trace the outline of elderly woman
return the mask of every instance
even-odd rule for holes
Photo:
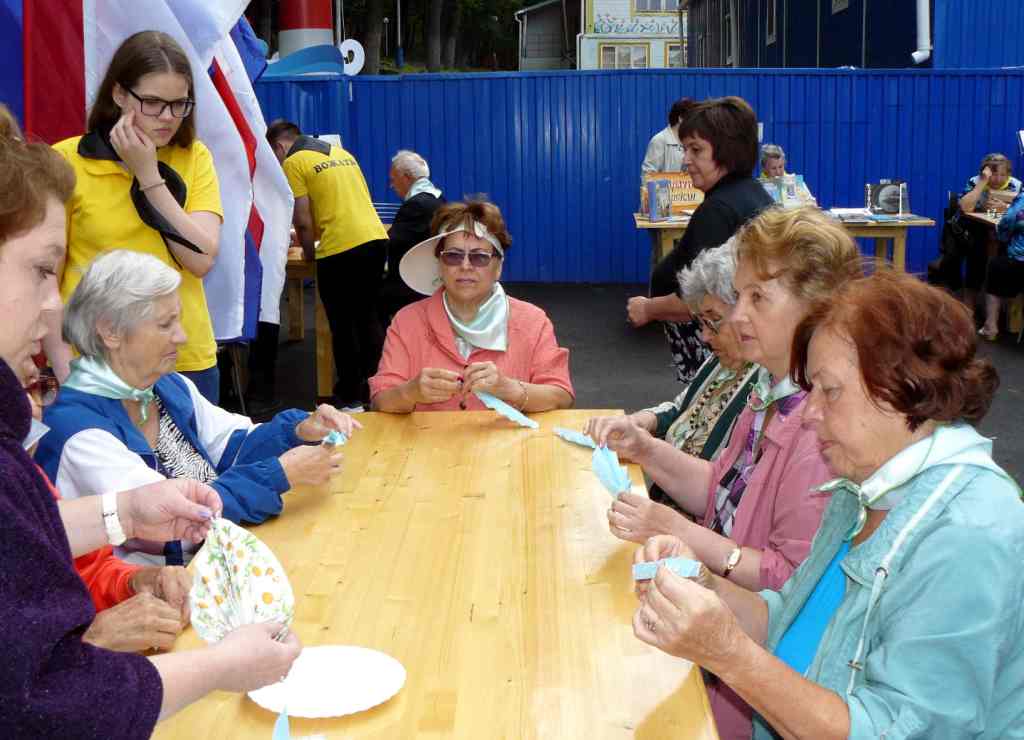
[[[226,412],[208,402],[187,378],[174,372],[178,349],[186,340],[181,323],[180,274],[149,255],[116,250],[97,259],[82,278],[65,311],[64,336],[83,355],[72,362],[72,372],[43,419],[52,430],[41,440],[36,457],[66,499],[95,494],[117,484],[141,484],[169,478],[190,478],[212,485],[224,502],[224,516],[234,522],[259,523],[283,510],[282,494],[298,484],[322,484],[340,462],[340,454],[320,442],[333,429],[349,436],[359,423],[329,406],[320,406],[313,415],[295,409],[283,411],[266,424],[254,425],[249,418]],[[180,564],[182,556],[175,544],[132,542],[121,554],[140,564]]]
[[[658,441],[623,417],[595,439],[632,459],[687,512],[700,518],[696,524],[668,507],[630,493],[621,494],[608,512],[610,531],[618,537],[642,543],[655,534],[674,534],[690,545],[707,567],[745,589],[781,588],[808,553],[826,501],[810,492],[830,477],[814,432],[802,423],[807,394],[791,378],[790,354],[795,330],[815,300],[829,296],[844,283],[861,274],[861,256],[847,232],[816,208],[769,209],[750,222],[738,235],[738,263],[734,284],[740,298],[729,319],[740,339],[744,359],[762,366],[757,382],[725,448],[713,462],[686,454]],[[749,726],[749,710],[725,685],[710,686],[711,702],[723,737],[731,737],[731,728]]]
[[[681,292],[687,304],[701,323],[703,341],[712,349],[712,354],[699,370],[690,385],[673,400],[630,414],[631,423],[676,449],[705,460],[712,460],[728,443],[731,431],[750,394],[759,368],[743,359],[737,334],[728,320],[736,300],[733,282],[736,265],[735,237],[720,247],[703,252],[679,276]],[[594,417],[587,422],[585,432],[595,438],[605,438],[605,428],[616,423],[622,417]],[[657,484],[651,483],[650,496],[653,501],[675,507],[679,506]]]
[[[472,201],[447,205],[437,212],[431,228],[436,235],[412,248],[401,261],[401,277],[416,291],[429,297],[400,310],[389,328],[378,373],[369,380],[374,410],[401,414],[417,410],[484,409],[474,391],[486,391],[525,413],[571,407],[574,396],[568,369],[568,350],[558,346],[550,320],[540,308],[507,296],[498,280],[511,239],[499,209],[489,202]]]
[[[694,582],[681,580],[663,569],[645,589],[633,628],[640,639],[711,670],[757,710],[754,738],[875,738],[1021,738],[1024,685],[1024,623],[1020,608],[1024,587],[1024,510],[1017,485],[991,459],[991,443],[973,429],[990,406],[999,379],[989,361],[976,358],[972,317],[953,297],[903,274],[882,273],[847,284],[813,310],[797,331],[794,350],[796,378],[810,393],[805,413],[836,478],[819,489],[830,501],[809,557],[783,588],[754,594],[705,572]],[[638,560],[690,553],[680,541],[660,536],[647,543]]]
[[[1001,241],[1007,243],[1006,254],[992,257],[989,262],[986,284],[986,317],[984,325],[978,333],[986,339],[994,342],[998,337],[998,323],[1003,299],[1013,298],[1024,291],[1024,192],[1020,192],[1015,198],[1009,208],[999,221],[996,228],[997,238]]]
[[[632,297],[627,304],[627,319],[637,328],[655,320],[663,320],[677,377],[680,382],[690,382],[705,359],[707,352],[698,335],[700,327],[678,294],[677,274],[703,250],[721,245],[752,217],[772,203],[772,199],[752,176],[757,163],[757,120],[753,110],[742,98],[725,97],[706,100],[688,110],[680,121],[677,132],[684,149],[684,163],[695,187],[704,193],[704,200],[694,212],[684,235],[673,251],[656,266],[652,273],[649,297]]]
[[[786,160],[786,156],[784,151],[781,146],[774,144],[764,144],[761,149],[761,178],[768,178],[783,177],[786,173],[785,168]]]
[[[162,481],[129,490],[120,481],[80,500],[59,501],[23,447],[31,422],[30,407],[18,372],[37,351],[48,326],[45,314],[61,307],[56,275],[65,250],[66,224],[64,205],[75,189],[72,169],[44,144],[24,144],[7,110],[0,107],[0,309],[5,319],[0,325],[0,518],[3,522],[0,557],[4,565],[0,585],[0,619],[10,637],[0,678],[0,737],[73,737],[85,740],[126,740],[150,736],[156,723],[213,690],[246,691],[277,681],[290,667],[302,647],[292,633],[282,643],[274,640],[280,624],[250,625],[237,630],[213,647],[148,657],[105,650],[84,643],[82,638],[94,617],[93,605],[71,559],[124,540],[126,536],[166,540],[202,540],[222,506],[215,490],[195,481]]]
[[[765,144],[761,150],[761,174],[760,179],[766,190],[776,202],[789,207],[801,205],[816,205],[817,201],[811,193],[802,175],[791,175],[785,171],[786,155],[782,148],[775,144]],[[789,178],[780,182],[777,178]]]

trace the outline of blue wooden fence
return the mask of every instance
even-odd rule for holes
[[[703,69],[386,76],[324,79],[297,78],[260,82],[256,88],[267,119],[286,116],[311,133],[341,133],[345,147],[359,159],[375,201],[396,200],[386,178],[391,155],[402,147],[420,152],[431,164],[432,178],[450,200],[485,192],[502,208],[514,239],[505,270],[504,279],[549,282],[644,282],[649,268],[649,239],[635,231],[631,216],[639,202],[639,167],[649,137],[663,126],[668,105],[677,98],[740,95],[751,103],[764,127],[764,141],[783,145],[791,171],[802,173],[823,207],[863,205],[864,183],[895,176],[908,181],[912,210],[939,221],[949,190],[959,190],[987,151],[1002,151],[1019,163],[1015,132],[1024,127],[1024,70],[797,70]],[[938,227],[912,230],[908,245],[908,270],[921,271],[937,251]]]

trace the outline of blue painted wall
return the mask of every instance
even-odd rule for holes
[[[963,0],[934,0],[933,21],[934,51],[934,66],[943,68],[1024,66],[1024,0],[980,0],[974,3]]]
[[[804,175],[822,206],[862,206],[864,182],[895,176],[909,181],[912,210],[939,220],[948,190],[959,190],[987,151],[1004,151],[1023,172],[1013,133],[1024,125],[1024,71],[876,70],[795,70],[709,69],[390,76],[257,83],[257,92],[267,118],[290,117],[311,133],[341,132],[347,148],[359,159],[375,201],[396,201],[386,179],[390,158],[399,148],[412,148],[428,158],[434,180],[450,200],[472,193],[488,193],[505,212],[514,241],[505,270],[505,279],[553,282],[644,282],[649,270],[649,239],[634,229],[631,215],[638,206],[639,166],[649,137],[662,128],[665,104],[684,95],[699,98],[732,94],[747,98],[764,124],[764,139],[784,146],[792,170]],[[912,230],[908,245],[909,268],[921,272],[937,252],[938,227]]]

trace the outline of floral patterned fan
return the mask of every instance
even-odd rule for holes
[[[278,621],[289,626],[294,616],[294,595],[284,570],[269,548],[250,532],[222,518],[214,520],[204,545],[195,557],[193,586],[190,592],[191,622],[199,635],[209,643],[216,643],[235,628],[248,624]]]

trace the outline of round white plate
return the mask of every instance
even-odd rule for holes
[[[287,705],[288,716],[312,718],[334,717],[363,711],[386,701],[400,691],[406,681],[406,670],[397,660],[379,651],[355,646],[321,646],[303,648],[284,681],[248,693],[249,697],[260,706],[277,714]]]

